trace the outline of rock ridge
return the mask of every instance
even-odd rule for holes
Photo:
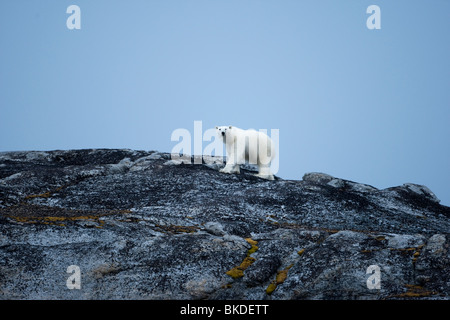
[[[427,187],[411,183],[384,189],[334,177],[324,173],[306,173],[301,180],[286,180],[279,178],[269,181],[255,177],[255,169],[246,165],[238,176],[217,172],[223,165],[222,157],[204,157],[199,165],[199,157],[185,157],[183,162],[168,153],[122,149],[87,149],[75,150],[0,152],[0,299],[381,299],[450,299],[449,252],[450,208],[439,204],[439,200]],[[81,271],[81,289],[67,288],[67,266],[78,265]],[[369,289],[367,268],[372,265],[379,266],[381,285],[379,289]]]

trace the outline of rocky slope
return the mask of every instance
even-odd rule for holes
[[[427,187],[411,184],[380,190],[370,186],[340,179],[322,173],[308,173],[299,181],[278,179],[269,181],[254,177],[251,170],[243,170],[239,176],[218,173],[222,158],[206,158],[202,164],[181,164],[164,153],[126,150],[71,150],[69,151],[0,153],[0,299],[450,299],[450,252],[449,248],[450,208],[442,205]],[[71,264],[80,267],[80,289],[68,289],[67,280],[72,274],[66,270]],[[375,275],[365,273],[371,264],[379,267],[380,288],[374,290],[367,282]]]

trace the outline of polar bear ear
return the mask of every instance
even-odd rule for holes
[[[218,129],[218,126],[214,127],[217,129]]]
[[[232,129],[232,126],[229,126],[229,129]]]

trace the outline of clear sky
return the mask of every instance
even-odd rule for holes
[[[257,0],[107,0],[42,0],[38,1],[0,0],[0,151],[96,148],[126,148],[169,152],[177,144],[169,139],[176,128],[185,128],[193,133],[195,120],[202,121],[204,131],[217,125],[234,125],[242,128],[279,129],[279,177],[298,180],[307,172],[324,172],[335,176],[384,188],[409,182],[427,185],[445,205],[450,205],[450,1],[382,0]],[[81,8],[81,29],[69,30],[65,23],[70,16],[65,9],[73,3]],[[381,8],[381,29],[368,30],[366,8],[374,4]]]

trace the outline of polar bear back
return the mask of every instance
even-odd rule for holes
[[[226,143],[228,156],[236,156],[238,164],[247,161],[252,164],[263,165],[270,165],[270,163],[275,156],[272,139],[268,135],[262,132],[251,129],[245,130],[235,127],[233,127],[227,131]]]

